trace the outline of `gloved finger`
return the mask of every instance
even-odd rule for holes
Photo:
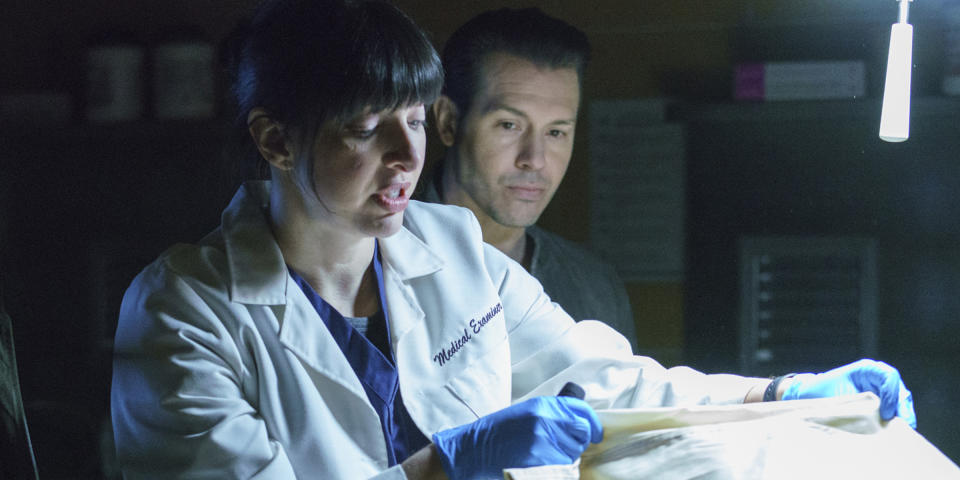
[[[581,456],[588,447],[594,435],[595,428],[589,419],[589,411],[583,409],[584,405],[587,409],[591,408],[583,402],[573,398],[574,402],[569,402],[566,397],[551,397],[558,412],[554,415],[555,421],[545,422],[542,426],[550,432],[547,436],[556,450],[556,455],[561,453],[567,457],[562,461],[551,461],[550,464],[571,463]]]
[[[550,432],[550,438],[536,436],[532,438],[532,443],[529,448],[530,455],[521,457],[518,462],[509,466],[520,468],[532,467],[544,465],[561,465],[570,464],[576,461],[587,447],[583,443],[564,441],[557,436],[560,426],[555,424],[547,426],[544,430]]]
[[[904,419],[912,428],[916,429],[916,417],[913,405],[912,394],[901,382],[901,386],[899,402],[897,410],[897,415]]]
[[[602,441],[603,433],[603,429],[599,417],[591,406],[584,401],[574,397],[561,396],[557,397],[561,405],[568,410],[571,415],[581,420],[587,428],[585,439],[592,443],[598,443]]]
[[[877,362],[869,371],[877,381],[871,383],[879,384],[870,390],[877,394],[880,399],[880,414],[882,419],[889,420],[894,417],[897,413],[901,389],[903,385],[898,371],[894,368],[882,362]]]

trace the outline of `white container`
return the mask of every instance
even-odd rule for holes
[[[143,114],[143,85],[144,49],[136,45],[102,45],[89,47],[86,54],[87,73],[85,117],[90,122],[105,122],[128,121],[141,118]]]
[[[164,44],[155,48],[153,54],[153,91],[154,113],[158,119],[191,119],[212,117],[215,111],[214,74],[214,47],[208,43],[200,41],[185,41]]]

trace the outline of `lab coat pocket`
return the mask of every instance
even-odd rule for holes
[[[444,386],[469,408],[472,413],[478,418],[486,415],[510,405],[511,399],[511,379],[509,342],[505,338],[495,346],[474,357],[472,361],[460,372],[453,376]]]

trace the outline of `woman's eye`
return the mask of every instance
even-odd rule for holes
[[[353,127],[348,129],[348,134],[355,138],[362,139],[366,139],[372,137],[376,130],[375,128]]]
[[[426,127],[427,123],[425,119],[413,119],[415,120],[410,120],[408,123],[411,128],[415,130],[417,130],[422,129]]]
[[[513,130],[517,128],[517,124],[515,122],[507,121],[501,121],[499,124],[500,127],[506,130]]]

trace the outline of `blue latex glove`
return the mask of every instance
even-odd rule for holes
[[[866,392],[874,392],[880,399],[880,416],[885,420],[889,420],[895,416],[901,416],[911,427],[916,428],[916,420],[911,392],[906,388],[897,369],[885,363],[867,359],[862,359],[850,364],[819,374],[808,373],[796,375],[783,393],[782,400],[818,398]]]
[[[530,399],[485,416],[471,423],[441,431],[433,435],[433,441],[440,455],[444,469],[451,480],[470,479],[501,479],[503,468],[516,468],[573,463],[591,443],[599,443],[602,439],[602,426],[594,410],[581,399],[564,396],[545,396]]]

